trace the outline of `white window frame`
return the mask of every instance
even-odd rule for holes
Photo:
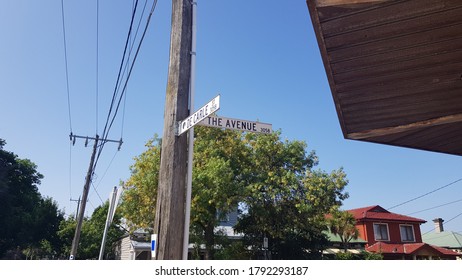
[[[402,243],[403,242],[416,242],[414,227],[413,225],[407,224],[401,224],[399,225],[400,231],[400,235]],[[412,238],[414,239],[410,240],[404,240],[403,235],[401,229],[405,227],[409,227],[408,228],[410,227],[412,231]]]
[[[390,241],[390,238],[389,227],[387,223],[373,223],[374,239],[377,241]],[[386,227],[387,233],[387,239],[377,239],[376,226],[377,225],[384,225]]]

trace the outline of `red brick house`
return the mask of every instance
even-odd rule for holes
[[[385,259],[456,259],[460,254],[453,251],[432,245],[423,243],[420,229],[420,225],[426,222],[425,220],[398,214],[390,212],[380,206],[376,205],[357,209],[347,210],[355,217],[360,236],[363,239],[367,241],[366,250],[370,252],[381,253]]]

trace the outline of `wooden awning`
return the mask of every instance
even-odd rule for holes
[[[457,0],[307,0],[307,3],[341,126],[345,138],[412,148],[458,155],[462,155],[462,1]]]

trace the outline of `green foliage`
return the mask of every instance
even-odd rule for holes
[[[342,169],[328,173],[313,169],[318,160],[314,152],[306,152],[307,144],[302,141],[281,141],[279,132],[268,135],[245,133],[206,127],[196,127],[195,132],[194,157],[190,242],[200,245],[205,245],[205,259],[245,259],[262,257],[262,244],[264,236],[269,239],[271,257],[277,259],[316,259],[321,257],[320,253],[327,243],[326,236],[321,232],[327,228],[325,214],[337,209],[348,196],[344,189],[347,183],[346,176]],[[160,159],[160,141],[156,138],[148,142],[146,151],[136,158],[134,164],[131,168],[132,174],[124,186],[130,190],[125,192],[122,205],[123,215],[134,228],[151,228],[154,218]],[[245,240],[232,242],[214,231],[223,216],[239,208],[240,216],[235,229],[245,234]],[[199,251],[197,251],[194,258],[199,258]]]
[[[43,198],[38,191],[38,186],[43,176],[37,170],[37,165],[27,159],[20,159],[14,153],[6,151],[3,148],[6,142],[0,138],[0,214],[0,225],[0,258],[10,259],[30,257],[31,258],[50,258],[59,253],[55,250],[44,249],[42,245],[46,243],[55,248],[59,248],[60,241],[56,234],[60,222],[64,219],[63,214],[59,211],[56,203],[50,198]]]
[[[306,153],[306,143],[301,141],[281,141],[279,132],[271,135],[262,135],[250,134],[246,135],[246,143],[252,149],[251,160],[253,165],[252,178],[246,189],[246,193],[243,201],[246,206],[235,229],[245,234],[245,241],[252,249],[254,258],[262,258],[262,243],[265,236],[269,241],[269,251],[272,259],[316,259],[321,257],[320,251],[327,243],[327,239],[322,232],[326,227],[324,215],[341,204],[342,199],[348,198],[348,194],[343,192],[347,182],[342,170],[335,171],[330,174],[320,171],[311,170],[317,163],[317,158],[314,152]]]
[[[79,245],[76,256],[76,259],[98,259],[109,206],[109,202],[107,200],[103,205],[96,208],[90,218],[84,218],[82,226]],[[61,223],[58,233],[63,243],[62,251],[62,258],[68,258],[70,254],[70,250],[76,227],[76,220],[72,217],[70,217]],[[114,259],[114,251],[112,245],[121,238],[124,233],[118,226],[121,216],[117,210],[114,217],[114,221],[109,228],[107,235],[106,244],[104,252],[104,259]]]
[[[132,231],[141,228],[148,230],[152,230],[154,221],[159,175],[161,148],[160,140],[156,136],[146,143],[147,150],[139,156],[134,158],[135,162],[130,168],[131,172],[131,176],[123,185],[125,189],[120,207],[120,211],[127,222]]]
[[[349,252],[340,252],[335,255],[335,259],[338,260],[383,260],[383,256],[381,254],[373,253],[365,251],[363,251],[359,254],[353,254]]]
[[[356,221],[353,215],[346,211],[334,211],[331,218],[328,220],[328,224],[330,231],[334,234],[339,236],[343,247],[345,252],[347,251],[349,242],[353,239],[358,238],[359,232],[356,226]]]
[[[251,259],[251,255],[248,251],[243,241],[237,240],[239,241],[233,240],[224,240],[222,244],[222,248],[215,253],[215,259],[220,260],[242,260]]]
[[[353,254],[349,252],[340,252],[336,254],[335,257],[336,260],[359,260],[360,258],[360,256]]]
[[[250,152],[249,149],[242,140],[242,133],[229,130],[225,130],[203,127],[199,127],[195,129],[195,138],[193,180],[191,208],[191,229],[206,247],[205,259],[214,259],[215,245],[220,243],[215,237],[214,229],[225,215],[236,209],[241,199],[249,176],[250,164],[248,156]]]
[[[383,255],[378,253],[369,252],[365,251],[362,252],[362,258],[360,259],[367,260],[383,260]]]

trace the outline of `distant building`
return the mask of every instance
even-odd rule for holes
[[[115,249],[115,260],[151,260],[151,245],[150,241],[151,235],[147,232],[142,230],[138,230],[133,233],[124,235],[120,240],[116,242]],[[226,215],[220,222],[219,226],[215,227],[215,233],[227,236],[231,240],[236,240],[241,239],[243,235],[234,232],[233,226],[236,225],[238,215],[237,211],[232,211]],[[188,250],[190,256],[194,250],[199,250],[201,257],[205,249],[204,245],[199,246],[199,248],[195,248],[193,244],[189,244]]]
[[[334,258],[335,255],[344,251],[343,245],[339,236],[330,232],[325,232],[326,236],[329,241],[329,245],[328,248],[324,249],[322,253],[324,259]],[[353,239],[348,242],[347,252],[352,254],[356,254],[358,255],[362,253],[365,249],[365,245],[368,242],[359,237],[357,239]]]
[[[444,220],[441,218],[437,218],[433,220],[435,227],[435,232],[427,233],[422,236],[424,242],[432,245],[452,250],[459,253],[462,253],[462,234],[456,232],[448,231],[444,231],[443,224]]]
[[[378,205],[355,209],[347,210],[356,218],[356,226],[359,230],[360,238],[364,239],[367,243],[365,248],[367,252],[379,253],[383,255],[384,259],[399,259],[406,260],[429,259],[457,259],[461,254],[448,249],[423,242],[420,229],[420,225],[426,222],[425,220],[394,213],[388,211]]]
[[[124,235],[120,240],[116,242],[115,249],[115,260],[151,260],[151,251],[150,234],[144,231],[136,231],[133,233]]]

